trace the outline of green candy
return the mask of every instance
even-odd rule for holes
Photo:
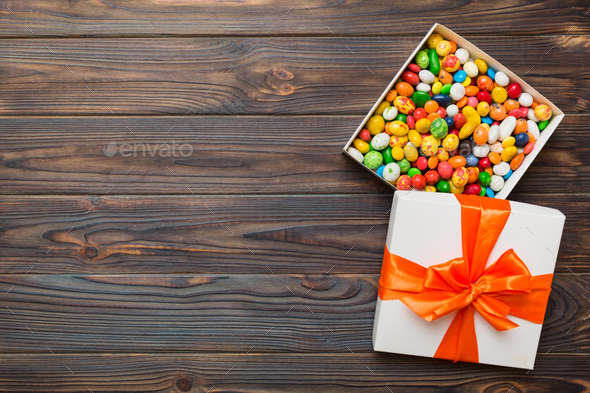
[[[489,173],[485,172],[481,172],[479,175],[479,181],[480,185],[482,185],[484,190],[491,182],[491,176]]]
[[[381,153],[377,151],[369,151],[369,152],[365,154],[364,163],[368,168],[372,169],[376,169],[382,165],[383,161],[383,157]]]
[[[416,175],[421,174],[421,171],[417,168],[411,168],[408,172],[408,174],[410,177],[411,178],[415,176]]]
[[[450,192],[450,187],[447,181],[443,180],[439,180],[439,181],[436,186],[436,187],[439,192],[448,193]]]
[[[433,136],[438,139],[441,139],[445,137],[448,133],[448,126],[446,122],[446,121],[441,118],[437,118],[432,121],[432,122],[430,126],[430,131],[432,135]]]
[[[400,168],[401,173],[406,173],[410,170],[411,166],[410,162],[405,158],[401,159],[403,160],[397,161],[397,163]]]
[[[450,95],[450,91],[452,86],[452,84],[447,84],[442,87],[440,95],[441,94],[446,95]]]
[[[391,146],[389,146],[381,152],[382,156],[383,156],[383,160],[385,164],[386,165],[394,162],[394,160],[392,156],[391,151],[392,150]]]
[[[485,187],[481,187],[481,190],[479,196],[486,196],[486,189]]]
[[[428,53],[429,63],[428,70],[434,74],[436,77],[440,72],[440,61],[437,54],[435,49],[430,49]]]
[[[402,114],[400,113],[395,119],[395,120],[400,121],[404,123],[408,122],[407,121],[407,115]]]
[[[415,58],[415,61],[418,66],[422,69],[426,69],[429,65],[429,59],[428,54],[426,50],[422,50],[417,53],[417,54]]]
[[[539,130],[542,131],[547,127],[549,121],[547,120],[546,120],[539,122],[538,125]]]
[[[418,108],[423,108],[426,102],[427,102],[432,99],[431,98],[429,94],[425,92],[421,91],[415,91],[412,95],[411,99],[414,103],[417,109]]]

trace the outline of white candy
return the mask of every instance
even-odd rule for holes
[[[533,121],[535,122],[539,122],[539,119],[535,116],[534,111],[534,109],[530,108],[529,108],[527,116],[528,119]]]
[[[506,162],[501,162],[501,163],[494,165],[493,170],[494,174],[498,175],[499,176],[503,176],[507,174],[510,170],[510,164]]]
[[[488,135],[488,143],[493,144],[491,143],[495,143],[498,140],[499,136],[499,125],[492,125],[489,130]]]
[[[506,74],[501,71],[498,71],[495,76],[495,81],[498,85],[503,87],[508,85],[509,83],[509,78]]]
[[[474,155],[479,158],[483,158],[487,156],[489,152],[490,148],[490,147],[487,143],[483,145],[475,145],[473,148],[473,155]]]
[[[385,120],[392,120],[396,118],[398,114],[398,113],[397,109],[393,106],[386,107],[382,115]]]
[[[453,100],[458,101],[462,99],[465,95],[465,87],[459,83],[454,83],[456,84],[453,84],[450,91],[450,95]]]
[[[493,152],[500,154],[504,149],[504,148],[501,143],[502,142],[496,142],[490,145],[490,150]]]
[[[494,192],[498,192],[502,190],[504,186],[505,183],[503,177],[497,175],[493,175],[491,178],[490,187]],[[505,164],[509,166],[506,162]]]
[[[507,138],[511,135],[515,128],[517,123],[517,119],[513,116],[509,116],[503,120],[499,127],[499,140],[502,141]]]
[[[418,91],[428,92],[431,90],[431,86],[425,83],[421,82],[414,88]]]
[[[383,132],[374,136],[371,141],[371,146],[376,150],[382,150],[386,148],[389,145],[390,137],[387,133]]]
[[[399,178],[401,171],[399,165],[396,163],[391,163],[386,165],[383,171],[383,178],[387,181],[391,182],[395,181]]]
[[[452,118],[459,113],[459,109],[456,105],[452,104],[453,105],[449,105],[446,109],[447,115]]]
[[[431,72],[428,70],[421,70],[419,73],[419,77],[421,81],[427,84],[433,83],[435,80],[435,75]]]
[[[348,148],[348,152],[353,158],[361,163],[365,162],[364,161],[364,157],[362,153],[358,150],[352,146]]]
[[[459,60],[460,64],[463,64],[467,62],[470,56],[468,51],[466,49],[460,48],[456,50],[455,55]]]
[[[527,132],[531,133],[535,139],[536,140],[538,140],[540,133],[538,126],[536,122],[532,120],[528,120],[527,123]]]
[[[532,106],[533,101],[533,97],[528,93],[523,92],[518,99],[519,104],[524,107],[530,107],[531,104]]]
[[[463,69],[470,78],[473,78],[477,76],[479,72],[479,70],[476,64],[470,61],[463,65]]]
[[[517,154],[523,153],[524,151],[524,147],[517,147]]]

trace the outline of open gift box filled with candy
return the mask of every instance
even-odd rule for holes
[[[373,336],[374,351],[388,352],[529,369],[533,368],[565,219],[563,214],[554,209],[499,199],[468,195],[419,192],[413,190],[395,192],[388,231],[377,300]]]
[[[441,25],[435,24],[393,79],[345,146],[343,151],[394,189],[407,190],[412,189],[446,193],[478,195],[505,199],[545,144],[564,116],[558,108],[516,75],[465,39]]]

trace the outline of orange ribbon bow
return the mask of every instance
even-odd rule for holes
[[[510,215],[509,201],[458,194],[457,198],[461,206],[462,246],[463,256],[444,263],[426,268],[400,256],[391,254],[386,245],[379,287],[379,297],[383,300],[399,300],[426,321],[432,321],[454,312],[457,312],[437,350],[434,357],[456,361],[479,362],[478,346],[474,324],[474,313],[476,309],[497,331],[509,330],[519,326],[507,318],[508,314],[539,324],[543,322],[546,306],[551,289],[552,274],[532,276],[524,263],[511,248],[486,269],[488,258]]]

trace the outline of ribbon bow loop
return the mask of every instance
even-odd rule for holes
[[[510,215],[510,206],[508,201],[461,195],[456,195],[461,205],[462,244],[463,256],[426,268],[409,260],[389,253],[386,245],[378,296],[383,300],[399,300],[418,315],[429,322],[452,313],[456,314],[434,357],[460,361],[478,362],[479,358],[474,323],[475,310],[498,331],[506,331],[519,326],[508,318],[509,314],[537,323],[542,323],[551,285],[552,275],[532,276],[527,267],[512,248],[504,252],[496,262],[485,268],[488,258]]]

